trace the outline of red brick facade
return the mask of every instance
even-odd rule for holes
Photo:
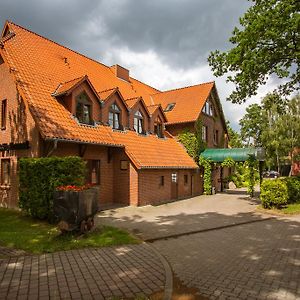
[[[200,170],[184,149],[164,128],[174,135],[187,127],[192,130],[195,122],[208,96],[214,106],[214,116],[200,115],[207,129],[207,147],[226,146],[225,125],[219,101],[215,101],[216,97],[215,85],[213,82],[177,90],[162,92],[129,76],[129,71],[119,66],[109,67],[94,61],[69,49],[31,32],[20,26],[7,21],[8,35],[1,38],[0,57],[0,101],[6,101],[6,125],[0,132],[1,155],[0,160],[9,159],[10,169],[5,168],[1,165],[0,206],[16,207],[18,199],[18,169],[17,162],[20,157],[64,156],[75,155],[80,156],[85,160],[96,160],[99,167],[99,204],[118,203],[129,205],[140,205],[157,204],[198,195],[202,193],[203,184]],[[168,115],[165,109],[175,99],[180,99],[173,112],[174,116]],[[20,143],[24,146],[24,150],[6,150]],[[10,177],[10,182],[3,183],[3,169]],[[216,130],[220,139],[216,142],[214,137]],[[177,121],[182,117],[186,118],[178,122],[169,122],[172,118]],[[138,109],[143,117],[134,116]]]

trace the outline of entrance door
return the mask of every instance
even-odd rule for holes
[[[172,173],[171,182],[171,198],[177,200],[178,198],[178,174],[176,173]]]

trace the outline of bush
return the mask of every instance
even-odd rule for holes
[[[50,222],[54,220],[53,211],[53,194],[56,187],[67,185],[76,185],[80,186],[84,184],[84,180],[86,172],[85,162],[79,157],[52,157],[48,158],[21,158],[19,162],[19,207],[31,216],[40,219],[46,219]]]
[[[262,202],[262,206],[265,208],[280,208],[285,205],[287,204],[288,198],[288,191],[286,183],[282,180],[278,179],[272,180],[267,179],[262,182],[261,186],[261,190],[260,197]]]
[[[288,203],[295,203],[300,202],[300,177],[288,177],[284,179],[288,189]]]

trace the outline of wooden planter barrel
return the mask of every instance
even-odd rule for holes
[[[54,214],[58,222],[58,226],[61,231],[68,231],[79,230],[82,232],[89,230],[94,226],[94,217],[98,210],[99,191],[97,187],[93,187],[82,191],[66,191],[56,190],[54,193],[54,200],[53,204]]]

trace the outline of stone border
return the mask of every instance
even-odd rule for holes
[[[276,217],[269,217],[267,218],[259,219],[241,222],[220,226],[197,230],[180,233],[176,234],[172,234],[155,238],[145,239],[144,242],[150,243],[161,240],[165,240],[171,238],[177,238],[183,236],[195,234],[205,232],[211,231],[228,228],[243,225],[250,224],[258,222],[261,222],[273,219]]]
[[[173,273],[171,268],[168,262],[165,257],[161,254],[151,245],[145,242],[143,243],[148,246],[159,258],[164,266],[166,279],[165,280],[165,286],[163,300],[171,300],[172,295],[173,291]]]

